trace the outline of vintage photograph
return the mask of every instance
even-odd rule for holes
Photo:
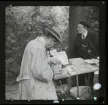
[[[11,6],[6,6],[5,11],[5,96],[6,100],[97,100],[99,96],[99,90],[101,87],[99,80],[99,62],[100,58],[99,53],[99,7],[95,6],[15,6],[9,5]]]

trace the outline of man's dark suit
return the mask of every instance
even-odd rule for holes
[[[81,34],[78,34],[76,37],[75,44],[74,45],[74,49],[72,53],[72,57],[75,58],[82,57],[80,58],[86,59],[97,58],[98,55],[99,57],[99,42],[98,35],[96,33],[89,31],[88,32],[87,37],[83,40],[81,36]],[[85,85],[85,78],[84,80],[85,76],[84,75],[79,75],[79,84],[81,85]],[[86,76],[89,77],[89,83],[92,84],[94,83],[92,83],[93,79],[93,73],[89,73],[91,74],[87,74]],[[73,77],[73,81],[74,83],[74,79]]]
[[[80,57],[84,59],[98,58],[96,57],[99,56],[99,42],[98,35],[93,32],[89,31],[88,32],[87,36],[84,40],[81,38],[81,34],[78,34],[76,37],[74,48],[73,52],[72,56],[73,54],[73,57]]]

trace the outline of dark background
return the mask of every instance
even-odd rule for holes
[[[78,6],[82,3],[77,1],[75,2],[69,2],[71,1],[64,2],[66,1],[58,2],[53,2],[55,1],[49,2],[37,2],[39,3],[33,2],[11,2],[1,1],[0,4],[0,30],[1,34],[0,39],[1,45],[0,43],[1,47],[0,48],[1,48],[0,55],[1,55],[0,60],[1,60],[0,67],[1,65],[0,72],[0,78],[1,82],[0,83],[1,83],[0,88],[0,103],[20,103],[20,101],[6,101],[5,98],[5,6],[12,4],[13,5],[35,5],[33,4],[40,5],[38,4],[43,5],[53,5],[51,4],[60,5],[67,5],[67,6],[71,4],[76,6],[77,4]],[[99,7],[99,19],[100,27],[99,31],[100,35],[99,33],[100,45],[100,74],[99,79],[102,86],[102,88],[100,90],[100,99],[97,101],[100,103],[104,101],[105,103],[106,95],[106,73],[107,75],[106,68],[106,37],[107,39],[106,34],[106,2],[103,3],[103,1],[95,2],[91,2],[87,1],[86,4],[89,5],[98,5]],[[71,103],[71,101],[64,101],[66,102],[61,102],[64,103]],[[36,103],[40,103],[40,101],[36,101]],[[45,101],[46,103],[51,101]],[[86,101],[87,103],[90,101]],[[76,101],[79,103],[81,102]],[[84,102],[85,104],[85,101],[81,101]]]

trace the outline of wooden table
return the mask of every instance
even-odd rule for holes
[[[58,80],[69,77],[74,76],[76,76],[77,86],[77,99],[79,99],[79,84],[78,75],[82,74],[89,73],[97,71],[99,71],[99,65],[91,65],[87,63],[83,64],[85,65],[77,65],[79,66],[73,65],[72,69],[74,70],[72,72],[68,72],[68,69],[64,69],[66,68],[62,69],[65,71],[61,71],[63,72],[54,76],[54,80]]]

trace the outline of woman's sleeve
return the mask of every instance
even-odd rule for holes
[[[36,50],[32,52],[31,67],[32,74],[33,74],[35,78],[36,78],[43,81],[48,81],[52,80],[53,76],[53,71],[51,69],[49,64],[48,63],[47,58],[45,53],[46,52],[41,49],[36,49]]]

